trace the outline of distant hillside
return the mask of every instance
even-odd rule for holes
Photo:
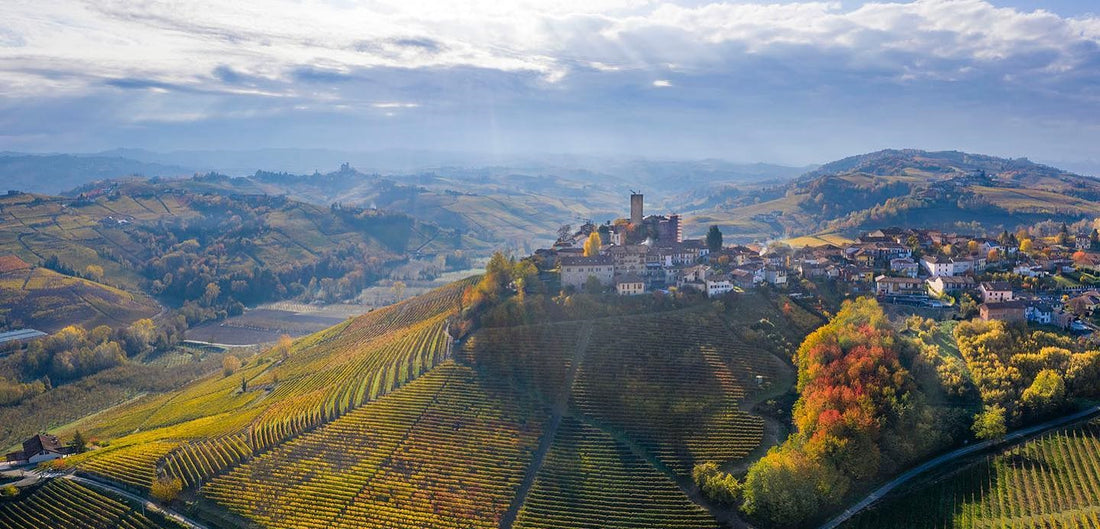
[[[904,223],[952,230],[964,226],[971,231],[1011,229],[1044,221],[1071,223],[1100,216],[1100,181],[1022,159],[1007,159],[951,151],[887,150],[833,161],[787,184],[758,189],[731,188],[696,202],[701,208],[688,227],[695,232],[712,222],[736,238],[800,235],[828,231],[851,234],[868,228]]]
[[[64,154],[38,155],[11,153],[0,153],[0,181],[4,182],[2,191],[11,190],[40,193],[57,194],[88,183],[92,181],[136,175],[149,177],[158,176],[178,176],[192,174],[192,170],[179,165],[144,162],[116,156],[87,156]]]
[[[242,310],[242,305],[289,298],[331,302],[355,297],[364,288],[387,276],[399,266],[418,274],[440,274],[449,267],[467,268],[469,262],[454,257],[463,240],[455,233],[398,213],[350,208],[319,207],[249,189],[232,192],[227,177],[210,176],[181,180],[153,181],[119,181],[84,187],[76,198],[28,194],[0,196],[0,255],[12,254],[31,264],[54,263],[51,267],[66,274],[93,277],[135,295],[154,295],[170,306],[182,306],[191,323]],[[45,306],[36,303],[17,319],[22,325],[53,325]],[[69,298],[26,293],[26,299],[59,304]],[[58,281],[27,281],[25,287],[50,287]]]

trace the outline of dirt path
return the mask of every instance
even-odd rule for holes
[[[533,459],[509,507],[502,516],[499,528],[504,529],[510,529],[515,521],[517,515],[533,485],[559,428],[571,397],[573,384],[588,347],[592,331],[592,323],[588,320],[581,328],[570,368],[561,394],[553,405],[552,414],[538,447],[534,454]]]

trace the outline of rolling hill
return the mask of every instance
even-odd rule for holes
[[[150,295],[173,307],[199,301],[213,317],[216,311],[272,300],[291,298],[329,301],[353,298],[360,290],[414,258],[440,273],[448,266],[444,261],[464,240],[451,231],[401,215],[374,210],[320,207],[246,189],[233,190],[225,177],[207,176],[181,180],[132,180],[107,182],[85,187],[71,198],[13,192],[0,198],[0,255],[12,255],[29,264],[45,264],[61,275],[42,268],[3,275],[0,291],[5,300],[27,302],[21,307],[10,306],[9,324],[54,328],[72,323],[126,323],[157,312]]]
[[[717,224],[734,239],[809,235],[822,232],[852,235],[860,231],[893,225],[909,225],[951,230],[998,231],[1049,221],[1071,223],[1100,216],[1100,181],[1021,159],[1014,160],[951,151],[931,152],[910,149],[880,151],[828,163],[789,183],[755,190],[744,186],[728,186],[706,196],[687,195],[688,230],[701,233],[708,224]]]
[[[447,331],[462,311],[466,280],[348,321],[330,329],[247,359],[236,373],[213,373],[173,392],[144,396],[60,430],[63,436],[79,428],[104,446],[62,461],[67,468],[146,494],[160,481],[178,479],[184,489],[178,507],[219,527],[323,526],[328,527],[717,527],[731,515],[705,502],[691,483],[692,466],[705,461],[733,465],[782,437],[753,406],[793,388],[793,370],[786,361],[792,346],[822,320],[787,299],[764,293],[742,294],[735,308],[703,303],[660,311],[634,309],[612,317],[481,328],[456,347]]]

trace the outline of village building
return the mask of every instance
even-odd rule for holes
[[[904,277],[915,278],[918,276],[919,266],[915,261],[908,257],[899,257],[890,260],[889,270],[894,273]]]
[[[1031,302],[1026,305],[1025,314],[1027,321],[1044,325],[1050,325],[1054,323],[1055,311],[1051,305],[1043,302]]]
[[[612,257],[605,255],[586,257],[561,257],[560,262],[562,287],[571,287],[578,290],[584,287],[590,277],[594,277],[602,286],[611,286],[614,275],[614,263]]]
[[[875,279],[876,293],[879,296],[913,295],[927,295],[927,288],[924,280],[907,277],[889,277],[884,275],[880,275]]]
[[[733,289],[733,284],[729,279],[725,278],[710,280],[706,280],[706,291],[707,297],[715,297],[723,295],[732,291]]]
[[[955,270],[954,263],[949,259],[944,257],[933,255],[927,255],[921,258],[921,266],[925,269],[929,276],[938,277],[950,277],[955,275]]]
[[[1008,282],[1002,281],[995,281],[993,282],[982,282],[979,287],[979,293],[982,301],[986,303],[996,302],[1013,301],[1013,291],[1011,286]]]
[[[1001,302],[983,303],[979,308],[980,318],[985,321],[992,321],[996,320],[1010,322],[1026,321],[1026,304],[1021,301],[1015,300]]]
[[[972,289],[974,284],[973,278],[966,276],[938,276],[927,279],[928,289],[931,294],[936,296],[953,295],[963,291]]]
[[[615,279],[615,285],[617,294],[621,296],[644,294],[646,291],[644,279],[636,274],[631,273],[622,275]]]

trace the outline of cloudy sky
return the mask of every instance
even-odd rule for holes
[[[718,157],[738,161],[814,163],[887,147],[955,149],[1052,161],[1100,161],[1100,6],[1093,0],[919,0],[898,3],[602,0],[513,1],[193,0],[186,2],[151,0],[0,0],[0,151],[94,151],[126,146],[156,150],[321,147],[349,150],[407,148],[502,153],[609,153],[681,158]]]

